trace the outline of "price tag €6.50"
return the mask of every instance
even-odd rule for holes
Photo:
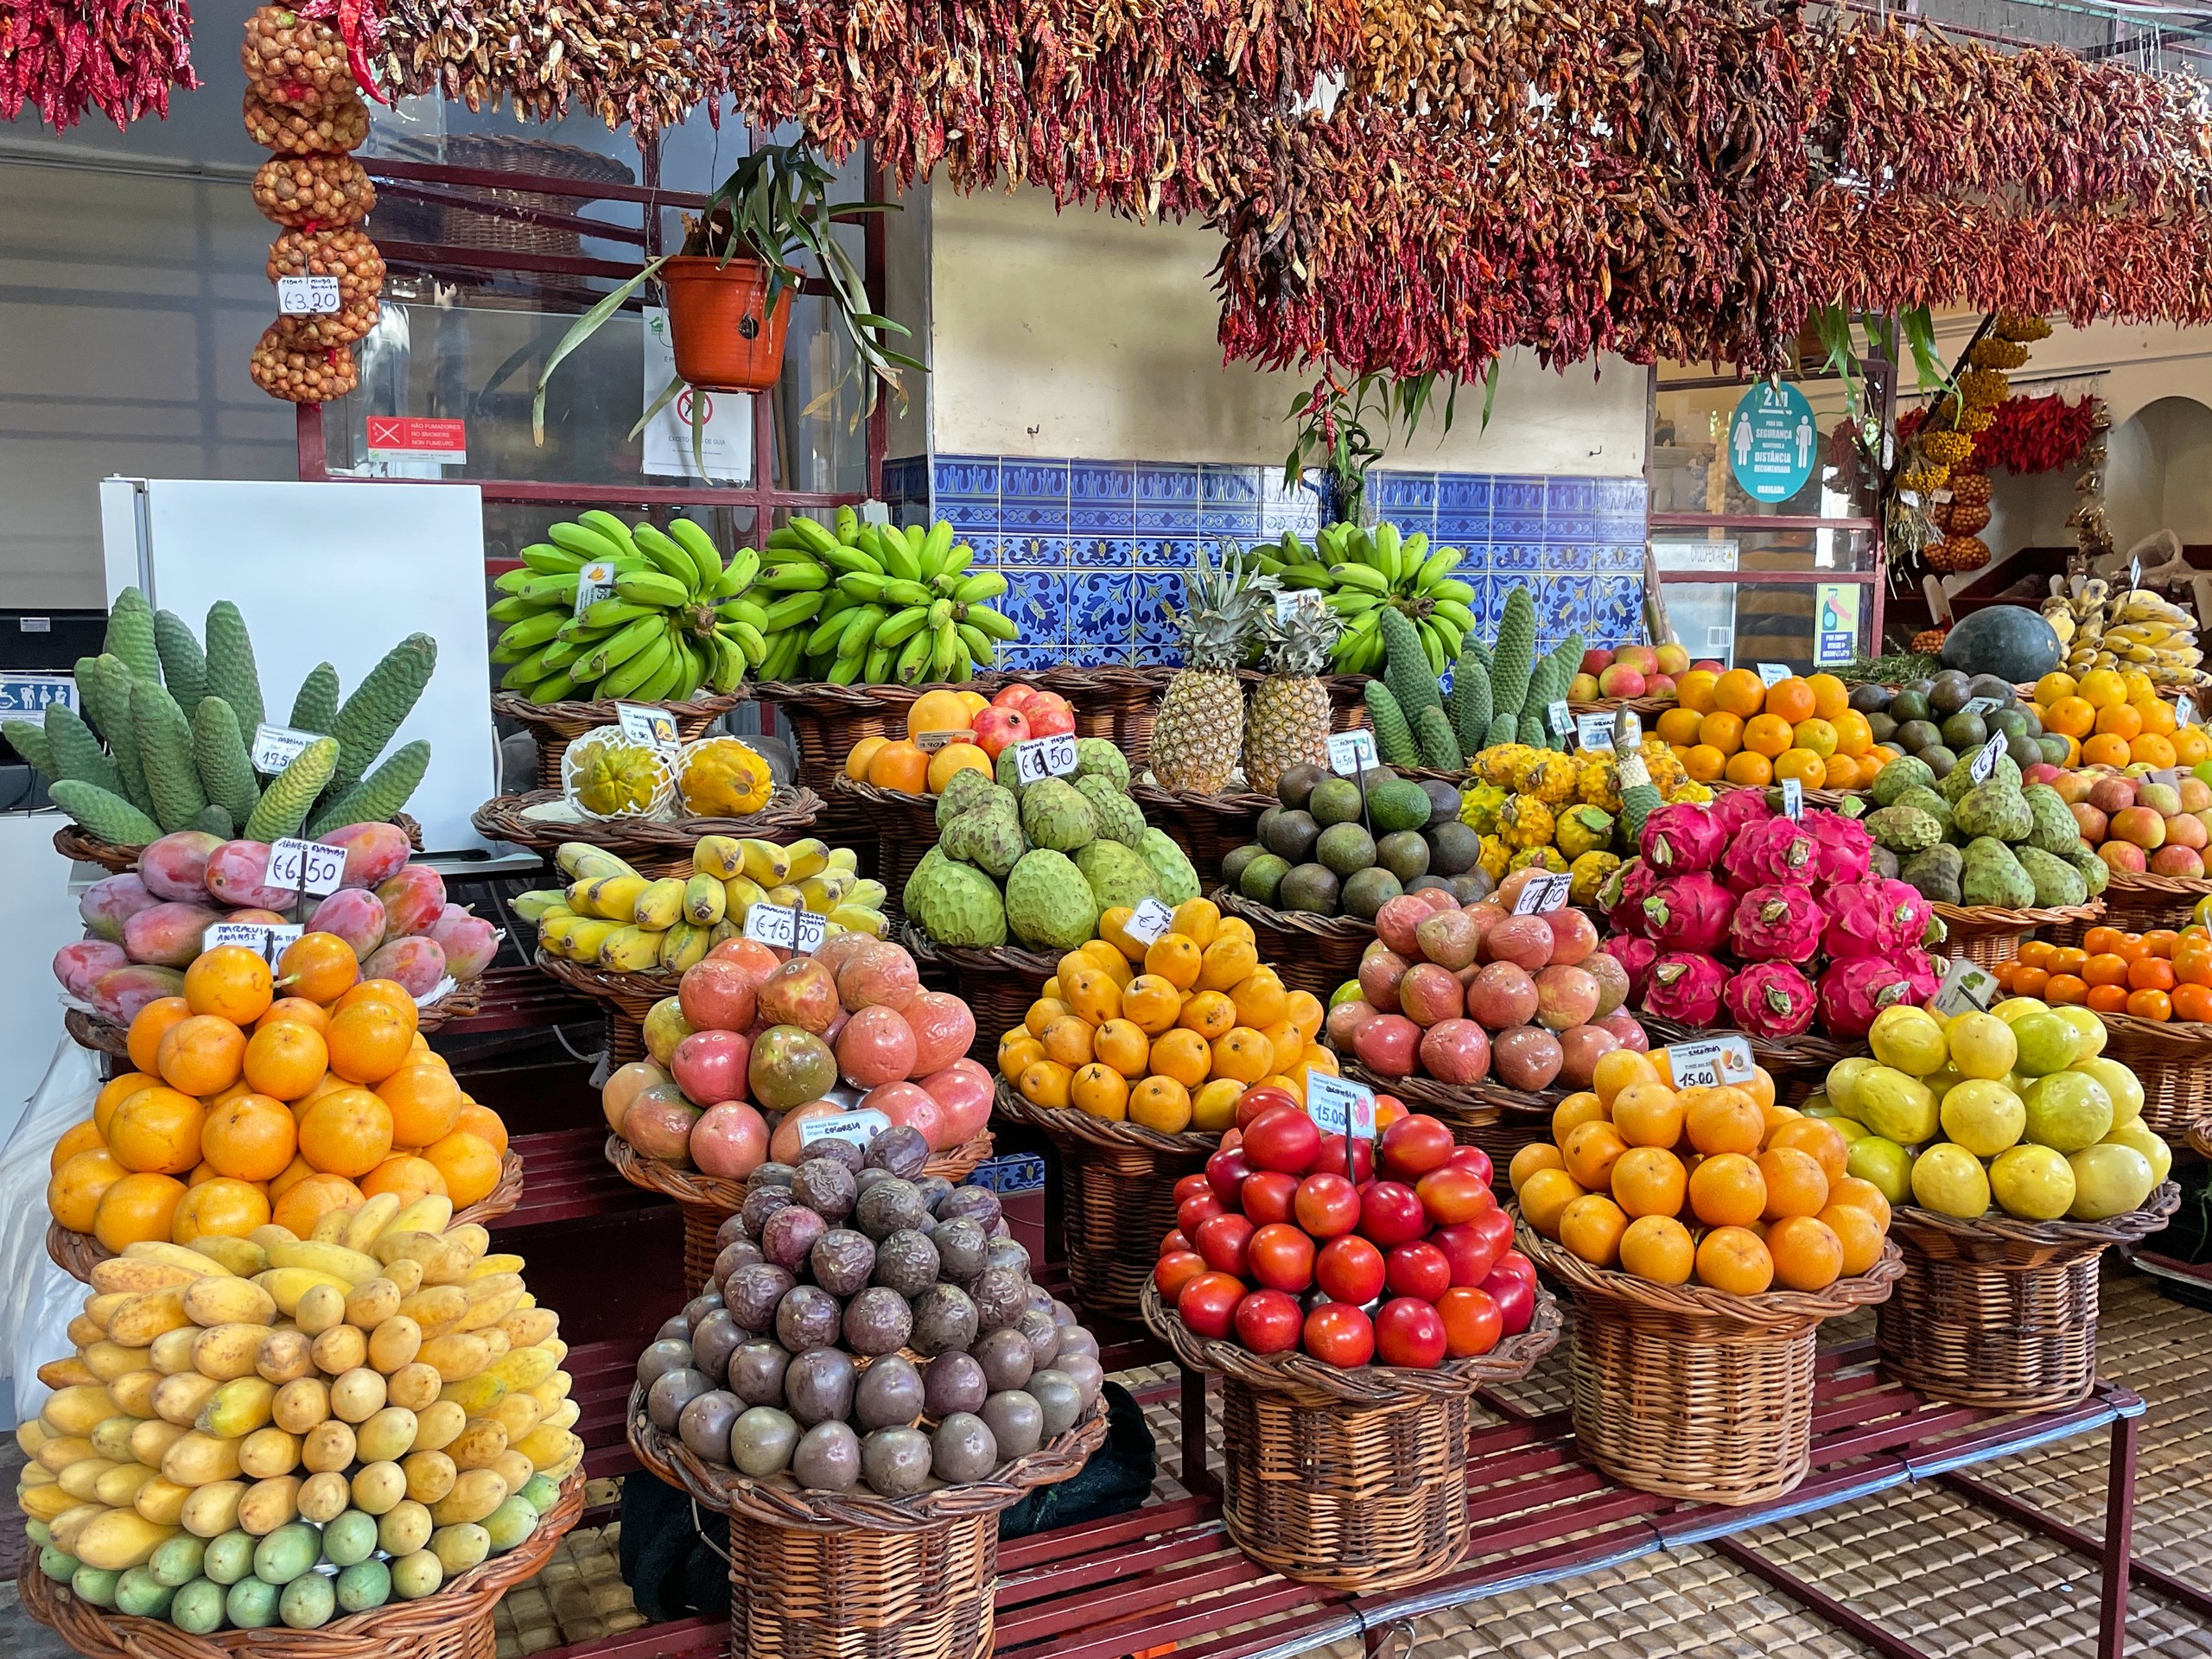
[[[347,852],[343,848],[297,838],[282,838],[272,844],[264,883],[267,887],[288,889],[312,897],[322,897],[339,889],[344,874]]]
[[[1026,786],[1050,777],[1065,777],[1077,772],[1079,763],[1075,738],[1065,734],[1027,741],[1015,746],[1018,779]]]

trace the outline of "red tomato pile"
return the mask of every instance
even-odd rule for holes
[[[1246,1096],[1282,1094],[1248,1122],[1240,1145],[1215,1154],[1204,1171],[1178,1183],[1178,1227],[1165,1238],[1154,1277],[1157,1291],[1195,1334],[1268,1354],[1299,1350],[1343,1369],[1377,1363],[1420,1369],[1484,1353],[1530,1324],[1536,1271],[1512,1246],[1514,1224],[1492,1198],[1491,1160],[1480,1148],[1458,1147],[1442,1121],[1415,1114],[1392,1117],[1376,1141],[1353,1141],[1349,1170],[1344,1136],[1323,1135],[1287,1093],[1259,1088]]]

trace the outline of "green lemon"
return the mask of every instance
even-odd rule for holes
[[[1910,1177],[1915,1160],[1912,1154],[1895,1141],[1870,1133],[1850,1141],[1847,1151],[1847,1173],[1873,1184],[1892,1205],[1906,1203],[1910,1194]]]
[[[1834,1105],[1823,1090],[1816,1090],[1805,1098],[1798,1109],[1804,1116],[1833,1118],[1841,1116],[1840,1108]]]
[[[2103,1140],[2113,1128],[2114,1115],[2110,1096],[2094,1078],[2082,1072],[2064,1071],[2035,1080],[2023,1096],[2026,1114],[2026,1139],[2063,1153],[2074,1153]]]
[[[2144,1092],[2139,1081],[2125,1064],[2102,1056],[2079,1059],[2069,1069],[2095,1079],[2105,1090],[2113,1104],[2115,1124],[2140,1117],[2144,1103]]]
[[[1869,1044],[1875,1058],[1884,1065],[1916,1077],[1923,1077],[1943,1065],[1949,1056],[1943,1028],[1932,1014],[1910,1003],[1899,1003],[1881,1010],[1868,1032]]]
[[[1973,1079],[1961,1083],[1943,1096],[1940,1110],[1942,1128],[1948,1138],[1980,1158],[1992,1158],[2017,1144],[2025,1124],[2025,1109],[2020,1098],[1995,1081]]]
[[[1903,1144],[1916,1144],[1934,1137],[1939,1124],[1937,1101],[1932,1090],[1918,1079],[1891,1067],[1877,1065],[1862,1073],[1854,1084],[1854,1103],[1859,1109],[1856,1116],[1872,1132]]]
[[[2104,1049],[2108,1035],[2106,1027],[2095,1013],[2079,1004],[2068,1004],[2056,1007],[2053,1011],[2075,1027],[2082,1039],[2075,1058],[2076,1062],[2099,1056]]]
[[[1979,1160],[1961,1147],[1941,1142],[1926,1149],[1914,1163],[1911,1174],[1912,1196],[1922,1207],[1939,1213],[1969,1219],[1986,1214],[1990,1200],[1989,1179]]]
[[[2171,1172],[2172,1159],[2171,1150],[2164,1140],[2148,1129],[2139,1116],[2117,1123],[2100,1144],[2132,1147],[2144,1156],[2151,1166],[2154,1187],[2165,1181]]]
[[[2000,1080],[2012,1070],[2018,1055],[2018,1045],[2010,1025],[1993,1014],[1969,1010],[1955,1018],[1946,1033],[1950,1046],[1952,1063],[1964,1077]]]
[[[2090,1146],[2073,1154],[2069,1160],[2075,1183],[2075,1194],[2068,1215],[2076,1220],[2101,1220],[2137,1209],[2145,1202],[2155,1185],[2152,1166],[2143,1154],[2132,1147],[2108,1143]]]
[[[1847,1116],[1855,1117],[1859,1116],[1854,1091],[1858,1080],[1866,1072],[1876,1068],[1877,1062],[1866,1056],[1853,1056],[1833,1065],[1824,1081],[1823,1090],[1829,1101]]]
[[[2073,1063],[2081,1047],[2081,1035],[2073,1025],[2052,1010],[2040,1007],[2025,1012],[2010,1022],[2018,1051],[2014,1068],[2028,1077],[2040,1077],[2060,1071]]]
[[[1329,1007],[1332,1008],[1344,1002],[1359,999],[1363,995],[1359,982],[1356,978],[1341,984],[1330,998]]]
[[[1864,1125],[1854,1120],[1840,1117],[1832,1116],[1825,1119],[1843,1138],[1847,1146],[1868,1135],[1869,1132]]]
[[[2064,1216],[2075,1198],[2075,1181],[2072,1167],[2063,1155],[2049,1147],[2031,1145],[2016,1147],[1999,1155],[1989,1166],[1988,1178],[1996,1203],[2010,1216],[2030,1220],[2053,1220]]]
[[[2027,1014],[2049,1010],[2049,1005],[2037,999],[2024,997],[2012,997],[1994,1004],[1989,1012],[2009,1024]]]

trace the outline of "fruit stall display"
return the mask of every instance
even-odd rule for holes
[[[139,848],[179,830],[261,842],[397,816],[428,770],[431,745],[421,739],[384,753],[428,684],[436,663],[435,641],[416,633],[393,648],[342,701],[336,671],[321,664],[300,686],[283,725],[306,741],[284,748],[273,772],[257,772],[253,758],[261,727],[277,723],[264,702],[250,637],[237,606],[226,600],[210,607],[201,640],[173,613],[152,610],[137,588],[125,588],[112,603],[102,654],[78,660],[74,675],[86,712],[81,718],[62,702],[48,704],[42,723],[5,721],[7,741],[48,779],[52,797],[74,825],[56,838],[66,854],[119,871],[132,868]]]
[[[649,1058],[617,1067],[601,1090],[609,1131],[608,1155],[628,1181],[675,1198],[683,1209],[687,1287],[704,1283],[717,1251],[717,1230],[744,1205],[747,1180],[764,1162],[798,1163],[810,1122],[869,1111],[920,1136],[928,1173],[957,1181],[988,1155],[992,1077],[968,1054],[977,1036],[973,1014],[957,995],[922,988],[913,958],[900,946],[855,932],[826,939],[817,953],[801,956],[738,938],[721,944],[684,972],[674,994],[656,1003],[643,1024]]]
[[[2190,611],[2152,590],[2117,586],[2094,577],[2044,600],[2040,612],[2063,652],[2062,668],[2067,676],[2085,678],[2095,673],[2131,672],[2163,685],[2193,687],[2209,683],[2198,644],[2196,620]]]
[[[999,1510],[1078,1471],[1106,1435],[1099,1344],[1070,1309],[1031,1281],[1028,1254],[1009,1235],[993,1192],[927,1174],[922,1136],[899,1125],[865,1139],[825,1138],[749,1172],[742,1208],[728,1218],[709,1283],[640,1355],[631,1409],[630,1443],[648,1468],[710,1510],[728,1515],[734,1640],[744,1652],[827,1651],[856,1628],[896,1631],[881,1654],[982,1652],[989,1646]]]
[[[1865,682],[1850,688],[1850,708],[1865,720],[1880,747],[1892,754],[1915,757],[1928,769],[1932,783],[1940,784],[2000,732],[2006,739],[2005,754],[2020,769],[2040,763],[2068,765],[2079,752],[2057,728],[2046,725],[2044,710],[2032,703],[2023,704],[2013,683],[1995,675],[1972,676],[1946,669],[1932,677],[1907,681],[1897,688]],[[1843,785],[1863,790],[1871,787],[1885,755]]]
[[[201,1234],[189,1245],[138,1240],[95,1267],[83,1310],[69,1325],[75,1352],[39,1370],[52,1395],[16,1434],[28,1457],[16,1493],[38,1554],[22,1584],[29,1609],[86,1654],[204,1650],[175,1640],[238,1631],[317,1631],[402,1653],[432,1629],[490,1646],[493,1605],[508,1586],[536,1571],[582,1511],[582,1454],[556,1314],[528,1295],[520,1256],[489,1253],[483,1227],[453,1224],[448,1200],[385,1194],[298,1217],[307,1233],[266,1222],[248,1234]]]
[[[1907,1005],[1884,1010],[1868,1035],[1872,1055],[1839,1061],[1807,1106],[1848,1135],[1847,1166],[1895,1204],[1891,1231],[1904,1249],[1904,1275],[1879,1315],[1878,1338],[1885,1366],[1911,1386],[1939,1397],[2020,1410],[2072,1402],[2086,1395],[2095,1379],[2099,1260],[2107,1244],[2134,1243],[2162,1226],[2178,1204],[2167,1145],[2144,1122],[2145,1086],[2127,1067],[2106,1053],[2106,1027],[2088,1008],[2013,995],[1986,1013],[1969,1007],[1948,1018]]]
[[[1873,770],[1897,752],[1863,705],[1874,700],[1868,687],[1853,690],[1833,675],[1787,676],[1769,685],[1751,669],[1686,671],[1676,686],[1677,707],[1658,713],[1653,726],[1691,779],[1701,783],[1762,787],[1793,778],[1806,790],[1852,788],[1871,778]]]
[[[267,880],[271,847],[257,841],[221,839],[211,831],[188,830],[161,836],[143,848],[133,868],[89,885],[79,899],[86,937],[55,953],[54,974],[71,999],[70,1029],[86,1044],[120,1058],[125,1054],[125,1029],[149,1002],[184,995],[188,972],[204,952],[209,930],[221,924],[283,927],[295,910],[306,932],[343,941],[365,978],[396,982],[418,1003],[418,1024],[429,1030],[474,1003],[473,988],[498,949],[499,932],[464,906],[449,902],[442,876],[413,862],[406,833],[392,823],[374,821],[326,830],[318,839],[346,855],[338,890],[315,899]]]
[[[1458,1147],[1446,1124],[1378,1096],[1374,1141],[1326,1134],[1287,1096],[1262,1106],[1203,1168],[1177,1183],[1177,1225],[1164,1239],[1141,1296],[1144,1319],[1189,1367],[1223,1373],[1223,1522],[1238,1547],[1265,1568],[1304,1581],[1367,1592],[1430,1579],[1460,1560],[1470,1537],[1464,1465],[1472,1391],[1486,1383],[1522,1376],[1558,1340],[1558,1313],[1492,1194],[1490,1159],[1478,1148]]]
[[[1773,1079],[1756,1067],[1748,1083],[1675,1087],[1670,1060],[1622,1049],[1599,1058],[1589,1088],[1560,1103],[1553,1117],[1553,1140],[1523,1147],[1511,1165],[1523,1249],[1574,1295],[1571,1356],[1572,1412],[1581,1454],[1615,1478],[1644,1491],[1730,1504],[1764,1501],[1791,1490],[1807,1472],[1813,1410],[1815,1354],[1821,1319],[1885,1300],[1904,1266],[1886,1236],[1892,1208],[1872,1182],[1848,1173],[1847,1137],[1835,1125],[1777,1104]]]

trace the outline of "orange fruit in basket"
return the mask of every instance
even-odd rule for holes
[[[172,1216],[171,1236],[175,1243],[188,1244],[203,1236],[243,1237],[270,1219],[270,1204],[262,1187],[250,1181],[219,1175],[207,1181],[191,1185]]]
[[[1702,1283],[1726,1293],[1747,1295],[1761,1294],[1770,1287],[1774,1279],[1774,1263],[1765,1243],[1754,1233],[1740,1226],[1719,1226],[1706,1235],[1696,1252],[1697,1276]]]
[[[1050,1059],[1039,1058],[1025,1068],[1015,1080],[1017,1090],[1030,1104],[1046,1109],[1065,1109],[1069,1103],[1072,1073],[1071,1068]]]
[[[1179,1028],[1193,1032],[1210,1042],[1227,1033],[1236,1022],[1235,1004],[1225,993],[1217,990],[1200,990],[1185,1000],[1176,1023]]]
[[[1262,965],[1228,989],[1239,1025],[1264,1029],[1280,1020],[1292,1020],[1291,996],[1274,969]]]
[[[1751,670],[1738,668],[1723,671],[1713,686],[1713,701],[1716,709],[1746,718],[1761,711],[1765,703],[1766,690],[1758,675]]]
[[[1652,1282],[1666,1284],[1687,1283],[1695,1267],[1695,1244],[1688,1229],[1674,1217],[1652,1214],[1639,1217],[1629,1224],[1619,1242],[1619,1266],[1625,1271]]]
[[[105,1149],[105,1138],[99,1125],[91,1117],[73,1125],[62,1134],[49,1154],[49,1175],[56,1173],[65,1162],[80,1152]]]
[[[118,1162],[127,1170],[181,1176],[201,1160],[200,1133],[205,1114],[199,1100],[177,1090],[159,1086],[138,1091],[119,1107],[109,1124],[108,1143]]]
[[[1610,1198],[1593,1192],[1571,1201],[1561,1213],[1558,1224],[1560,1243],[1578,1257],[1598,1267],[1611,1268],[1618,1263],[1620,1243],[1630,1219]]]
[[[1624,1047],[1607,1052],[1599,1057],[1592,1071],[1592,1089],[1609,1109],[1617,1105],[1621,1094],[1634,1084],[1660,1082],[1658,1069],[1643,1052]],[[1630,1144],[1644,1144],[1631,1138]]]
[[[1179,1133],[1188,1126],[1192,1114],[1192,1098],[1184,1084],[1172,1077],[1153,1076],[1142,1079],[1130,1090],[1128,1104],[1128,1121],[1165,1133]]]
[[[1122,1018],[1136,1026],[1147,1037],[1157,1036],[1173,1027],[1180,1014],[1183,1001],[1180,990],[1169,980],[1149,971],[1135,976],[1122,992]]]
[[[971,729],[969,709],[957,692],[948,690],[924,691],[908,708],[905,728],[906,738],[913,739],[925,733]]]
[[[302,1025],[320,1034],[327,1031],[330,1017],[329,1010],[321,1004],[300,996],[279,996],[254,1024],[257,1032],[278,1022]]]
[[[168,1174],[152,1172],[137,1172],[126,1174],[109,1186],[99,1198],[91,1232],[111,1252],[119,1254],[131,1243],[170,1242],[174,1217],[187,1192],[183,1183]]]
[[[1793,747],[1783,752],[1774,762],[1772,775],[1777,781],[1794,778],[1806,789],[1818,789],[1827,783],[1827,763],[1814,751],[1800,747]]]
[[[1556,1239],[1560,1219],[1569,1205],[1585,1195],[1585,1192],[1564,1169],[1540,1169],[1529,1174],[1517,1194],[1522,1216],[1540,1236]]]
[[[1249,977],[1260,966],[1255,942],[1240,937],[1218,933],[1211,944],[1202,948],[1197,988],[1208,991],[1226,992]]]
[[[1823,1290],[1842,1274],[1844,1257],[1840,1238],[1825,1223],[1810,1215],[1789,1217],[1777,1222],[1769,1230],[1765,1242],[1776,1281],[1788,1288],[1808,1292]]]
[[[1162,935],[1145,951],[1144,966],[1146,975],[1166,981],[1180,992],[1195,988],[1203,968],[1203,953],[1193,939],[1171,931]]]
[[[1578,1091],[1563,1098],[1555,1108],[1551,1121],[1552,1140],[1563,1148],[1573,1130],[1588,1122],[1608,1120],[1605,1109],[1597,1095],[1591,1091]]]
[[[963,770],[981,772],[987,779],[994,776],[993,763],[988,753],[977,745],[966,742],[954,742],[945,746],[931,757],[926,773],[927,791],[933,795],[942,793],[957,772]]]
[[[419,1011],[411,995],[397,982],[389,979],[361,980],[340,997],[332,1011],[333,1014],[370,1002],[387,1008],[406,1026],[411,1041],[419,1027]]]
[[[1611,1122],[1593,1120],[1577,1126],[1560,1143],[1567,1171],[1580,1186],[1593,1192],[1605,1192],[1609,1186],[1613,1168],[1627,1150],[1626,1143]]]
[[[320,1217],[332,1211],[357,1208],[365,1201],[364,1196],[352,1180],[335,1174],[314,1172],[290,1183],[272,1201],[270,1220],[304,1238],[309,1236]]]
[[[1777,715],[1791,725],[1815,717],[1817,711],[1816,698],[1811,687],[1803,678],[1793,675],[1785,677],[1765,689],[1763,706],[1765,712]]]
[[[915,794],[926,793],[930,756],[911,741],[893,741],[878,750],[869,763],[868,782],[875,787]]]
[[[1863,782],[1871,783],[1871,778],[1863,774],[1858,762],[1851,756],[1840,753],[1826,760],[1822,786],[1838,789],[1852,789]]]
[[[1849,1204],[1832,1203],[1817,1217],[1838,1240],[1840,1253],[1840,1276],[1856,1276],[1867,1271],[1881,1257],[1885,1236],[1881,1224],[1869,1211]]]
[[[92,1109],[92,1120],[104,1135],[116,1109],[125,1100],[142,1089],[162,1086],[162,1080],[158,1076],[135,1071],[123,1073],[104,1084],[96,1096]]]
[[[1676,679],[1676,696],[1680,706],[1702,715],[1713,712],[1716,706],[1714,696],[1719,676],[1711,670],[1690,670]]]
[[[1171,1077],[1186,1089],[1197,1087],[1206,1080],[1211,1069],[1211,1047],[1206,1038],[1196,1031],[1178,1027],[1163,1033],[1152,1042],[1149,1055],[1149,1068],[1154,1074]]]
[[[1742,717],[1725,709],[1719,709],[1701,718],[1698,740],[1699,745],[1716,749],[1725,755],[1732,755],[1741,748],[1745,727]]]
[[[1169,931],[1179,933],[1193,940],[1203,950],[1212,944],[1218,936],[1222,917],[1218,906],[1205,898],[1196,898],[1173,907]]]
[[[221,1175],[248,1181],[270,1181],[283,1176],[296,1154],[296,1127],[291,1111],[279,1100],[264,1094],[249,1093],[210,1109],[201,1127],[200,1146],[206,1161]]]
[[[341,1007],[334,1016],[326,1039],[331,1070],[353,1084],[373,1084],[392,1075],[404,1062],[414,1033],[409,1025],[380,1000]]]
[[[1724,775],[1727,782],[1742,785],[1763,786],[1773,781],[1772,763],[1765,757],[1747,750],[1731,756]]]
[[[1861,1178],[1847,1176],[1830,1185],[1830,1206],[1843,1205],[1864,1210],[1873,1217],[1885,1233],[1891,1223],[1891,1209],[1885,1195],[1872,1183]]]
[[[132,1020],[125,1038],[128,1057],[137,1071],[149,1076],[158,1073],[157,1053],[160,1039],[171,1027],[191,1016],[193,1012],[188,1001],[181,995],[159,998],[147,1004]]]
[[[1731,1152],[1701,1158],[1689,1173],[1686,1190],[1692,1212],[1706,1225],[1745,1227],[1762,1218],[1767,1203],[1764,1178],[1757,1163],[1745,1154]]]
[[[892,740],[884,736],[870,736],[861,739],[849,751],[843,770],[848,779],[857,783],[868,781],[868,769],[874,757]]]
[[[1515,1154],[1509,1166],[1509,1179],[1511,1189],[1517,1195],[1529,1177],[1541,1169],[1564,1170],[1564,1160],[1556,1146],[1548,1141],[1538,1141],[1528,1143]]]
[[[1087,1063],[1094,1058],[1092,1026],[1077,1015],[1070,1014],[1055,1017],[1039,1035],[1047,1058],[1071,1069]]]
[[[2099,709],[2094,728],[2099,735],[2113,735],[2125,741],[2136,738],[2143,729],[2142,716],[2139,710],[2126,703],[2117,703]]]
[[[1697,741],[1702,715],[1699,710],[1679,705],[1662,712],[1655,723],[1656,734],[1670,746],[1692,746]]]
[[[1802,681],[1812,696],[1815,717],[1834,721],[1848,710],[1849,687],[1836,676],[1826,673],[1815,673]]]
[[[461,1109],[454,1126],[455,1131],[471,1134],[485,1141],[504,1157],[509,1147],[509,1135],[503,1121],[496,1112],[478,1103],[464,1093]]]
[[[1001,1074],[1010,1079],[1018,1077],[1026,1066],[1045,1058],[1041,1043],[1023,1027],[1017,1027],[1002,1034],[995,1055],[995,1063]]]
[[[1752,716],[1745,722],[1742,733],[1742,747],[1744,750],[1770,759],[1779,756],[1791,746],[1792,728],[1789,721],[1773,713],[1762,713]]]
[[[286,1021],[259,1027],[246,1045],[243,1063],[244,1081],[256,1092],[286,1103],[308,1096],[321,1084],[327,1071],[328,1052],[322,1034],[303,1024]]]
[[[185,971],[185,998],[194,1014],[218,1016],[238,1026],[250,1025],[265,1011],[273,998],[272,978],[268,963],[260,955],[240,945],[223,945],[200,954]]]
[[[1687,1188],[1687,1173],[1679,1157],[1664,1147],[1645,1146],[1630,1148],[1611,1166],[1610,1184],[1613,1197],[1630,1217],[1676,1216],[1683,1206]]]
[[[46,1192],[47,1206],[57,1222],[69,1230],[87,1234],[92,1230],[99,1205],[109,1188],[130,1173],[104,1146],[79,1151],[64,1160],[53,1173]]]
[[[1211,1044],[1211,1077],[1253,1084],[1277,1068],[1273,1046],[1266,1033],[1248,1027],[1236,1026],[1221,1035]]]
[[[1144,1076],[1148,1058],[1150,1042],[1145,1033],[1127,1018],[1116,1018],[1099,1027],[1093,1037],[1093,1052],[1096,1060],[1111,1067],[1127,1080]]]
[[[165,1084],[194,1097],[216,1094],[240,1079],[246,1039],[241,1030],[229,1020],[215,1015],[193,1015],[177,1022],[163,1033],[156,1051],[157,1068]]]
[[[448,1071],[429,1064],[403,1067],[377,1084],[374,1091],[391,1112],[393,1144],[404,1147],[427,1147],[456,1130],[461,1109],[462,1091]]]
[[[1702,742],[1688,749],[1682,758],[1686,772],[1693,780],[1708,784],[1723,779],[1728,755],[1719,748]]]
[[[1078,1068],[1071,1078],[1070,1089],[1071,1105],[1092,1116],[1119,1122],[1126,1117],[1129,1089],[1128,1081],[1116,1069],[1095,1060]]]
[[[359,961],[352,946],[344,938],[327,931],[309,931],[293,941],[279,957],[278,988],[287,995],[323,1005],[335,1001],[351,990],[360,978]]]
[[[2088,739],[2082,745],[2081,759],[2086,765],[2122,767],[2129,764],[2132,759],[2126,740],[2110,734],[2101,734]]]
[[[1064,965],[1060,978],[1063,997],[1074,1014],[1096,1027],[1119,1016],[1122,986],[1103,969],[1090,964],[1070,969]],[[1080,959],[1088,964],[1090,958]]]
[[[1761,1218],[1774,1221],[1788,1217],[1815,1216],[1828,1202],[1827,1181],[1820,1164],[1810,1153],[1790,1147],[1777,1147],[1759,1155],[1757,1161],[1767,1195]]]
[[[319,1173],[353,1178],[371,1172],[392,1148],[392,1114],[384,1102],[367,1089],[349,1086],[317,1099],[299,1119],[297,1134],[300,1154]]]
[[[389,1193],[399,1197],[404,1205],[425,1196],[448,1196],[447,1184],[440,1168],[420,1155],[397,1154],[388,1157],[359,1182],[361,1192],[369,1198]]]
[[[2156,768],[2170,767],[2177,764],[2176,745],[2164,735],[2145,731],[2130,742],[2130,755],[2133,761],[2145,763]]]
[[[1766,1132],[1764,1113],[1747,1091],[1732,1085],[1723,1085],[1695,1094],[1685,1102],[1685,1128],[1692,1146],[1700,1153],[1709,1154],[1729,1153],[1755,1154],[1760,1150]]]
[[[1843,1179],[1847,1173],[1848,1143],[1828,1120],[1796,1116],[1772,1128],[1767,1138],[1766,1149],[1790,1147],[1812,1154],[1826,1179],[1832,1184]]]
[[[1791,748],[1808,750],[1825,760],[1835,754],[1840,747],[1838,728],[1829,721],[1816,718],[1798,722],[1792,730]]]

